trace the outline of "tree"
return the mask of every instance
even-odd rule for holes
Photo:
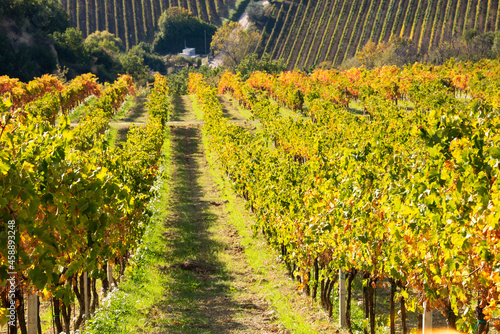
[[[496,31],[498,32],[495,32],[494,42],[492,48],[492,56],[493,58],[497,58],[500,57],[500,32]]]
[[[138,81],[142,84],[144,84],[147,78],[148,72],[146,66],[144,65],[143,58],[133,52],[129,52],[122,55],[119,60],[125,73],[132,75],[134,80]]]
[[[490,32],[480,33],[476,30],[472,29],[464,32],[463,37],[466,46],[465,51],[465,59],[473,61],[479,61],[480,59],[489,58],[491,57],[492,49],[494,45],[495,40],[495,36],[494,32]]]
[[[53,33],[52,36],[55,43],[55,47],[58,53],[59,60],[65,62],[79,63],[83,63],[87,64],[89,62],[89,58],[88,53],[84,45],[84,40],[82,32],[74,28],[68,28],[64,33],[56,32]]]
[[[251,1],[247,8],[246,8],[248,16],[251,22],[257,22],[263,19],[264,15],[264,9],[261,3],[253,1]]]
[[[441,43],[436,47],[432,48],[429,52],[429,61],[434,64],[442,64],[451,58],[460,59],[461,55],[463,54],[466,47],[464,41],[455,37]]]
[[[120,38],[119,38],[107,31],[97,31],[86,37],[84,44],[88,51],[92,53],[95,49],[102,49],[108,52],[112,53],[117,54],[121,51],[125,51],[124,50],[123,44]]]
[[[390,40],[390,55],[392,59],[388,59],[384,64],[387,65],[393,65],[402,66],[406,64],[411,64],[417,62],[420,56],[417,45],[410,39],[398,37]]]
[[[386,65],[390,65],[403,66],[407,64],[416,62],[419,58],[418,48],[412,40],[403,38],[394,38],[396,39],[391,39],[389,43],[384,43],[376,44],[370,40],[361,51],[357,52],[354,59],[350,59],[343,64],[342,63],[342,68],[346,68],[364,66],[369,69]]]
[[[260,59],[259,59],[257,54],[253,53],[245,57],[236,68],[236,70],[240,75],[243,80],[247,80],[254,71],[260,71],[271,74],[277,74],[286,70],[286,65],[280,60],[273,60],[269,54],[264,53]]]
[[[143,59],[145,65],[147,65],[150,69],[150,70],[158,72],[165,75],[167,74],[167,70],[165,62],[163,58],[158,54],[153,52],[153,48],[151,44],[145,42],[141,42],[133,47],[129,52],[136,54]]]
[[[362,49],[362,50],[357,52],[355,56],[356,60],[362,65],[363,65],[369,69],[373,68],[378,65],[377,60],[381,58],[382,54],[387,50],[387,44],[383,43],[379,44],[369,41]]]
[[[238,22],[226,22],[225,24],[216,31],[211,44],[211,49],[214,53],[216,57],[221,57],[223,64],[229,68],[233,69],[242,61],[249,50],[253,51],[254,50],[259,38],[259,33],[252,31],[245,31]]]
[[[185,43],[190,47],[195,47],[198,51],[205,50],[205,34],[208,46],[215,31],[216,27],[201,20],[193,15],[185,9],[178,7],[171,7],[161,14],[158,24],[159,30],[155,37],[153,44],[154,51],[162,54],[169,53],[178,53],[184,48]]]

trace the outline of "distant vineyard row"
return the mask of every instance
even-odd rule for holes
[[[156,26],[161,13],[170,7],[176,6],[185,8],[204,21],[220,25],[222,16],[227,16],[230,7],[234,4],[234,0],[116,0],[61,0],[62,6],[69,14],[72,25],[78,28],[86,36],[96,31],[106,30],[119,36],[127,48],[146,40],[150,41],[153,37]]]
[[[435,46],[469,29],[475,29],[481,32],[498,30],[500,25],[500,8],[498,0],[383,0],[379,1],[359,0],[293,0],[275,3],[270,17],[267,22],[258,48],[261,53],[266,52],[276,58],[282,58],[290,69],[314,65],[327,61],[336,65],[353,56],[370,40],[376,43],[387,42],[392,37],[403,37],[412,39],[418,46],[420,51],[427,51],[431,46]]]

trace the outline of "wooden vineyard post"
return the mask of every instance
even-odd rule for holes
[[[431,334],[432,332],[432,327],[433,315],[431,310],[427,310],[427,303],[424,302],[423,307],[424,309],[422,323],[422,334]]]
[[[30,334],[37,334],[37,330],[38,308],[38,296],[35,294],[30,294],[28,297],[28,314],[27,329],[27,333]]]
[[[110,263],[108,261],[107,268],[107,277],[108,281],[110,291],[111,289],[111,285],[112,285],[114,281],[113,280],[113,269]]]
[[[90,317],[90,312],[89,293],[89,289],[88,274],[86,271],[83,275],[84,283],[84,295],[85,319],[85,323]]]
[[[345,327],[346,325],[346,306],[345,299],[346,295],[345,280],[345,275],[343,271],[339,269],[339,323],[341,327]]]

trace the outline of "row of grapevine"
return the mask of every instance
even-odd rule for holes
[[[347,17],[348,11],[350,7],[350,3],[346,1],[339,1],[342,7],[341,6],[340,14],[337,18],[333,32],[329,40],[329,43],[325,59],[327,61],[331,59],[330,55],[333,47],[337,41],[338,44],[338,38],[340,31],[341,33],[341,28],[343,32],[343,27],[345,23],[344,19],[342,18]]]
[[[390,67],[367,71],[353,70],[345,72],[317,71],[309,76],[299,73],[286,73],[276,77],[256,72],[245,83],[230,73],[224,74],[219,85],[219,93],[229,93],[246,105],[263,124],[263,135],[252,133],[225,121],[215,89],[206,87],[200,75],[191,75],[190,86],[205,114],[210,147],[218,157],[235,190],[248,200],[250,207],[259,218],[258,227],[281,254],[291,272],[316,299],[318,291],[322,303],[331,312],[331,290],[324,288],[336,280],[339,270],[347,272],[349,280],[361,275],[368,288],[388,286],[395,290],[403,305],[443,310],[450,327],[458,327],[469,332],[475,327],[482,333],[488,322],[500,328],[500,322],[491,321],[500,295],[499,217],[496,207],[500,202],[497,164],[500,160],[500,125],[498,118],[500,109],[499,62],[495,61],[475,65],[449,63],[441,67],[416,65],[402,70]],[[291,106],[298,90],[309,108],[303,110],[313,117],[309,120],[282,117],[277,106],[268,99],[281,96]],[[368,116],[355,115],[331,97],[339,93],[362,102]],[[412,101],[416,108],[410,111],[397,103],[402,98]],[[457,89],[469,91],[471,99],[465,100],[455,97]],[[364,299],[369,308],[373,307],[373,296],[365,290]],[[368,314],[371,333],[376,332],[372,308]],[[395,294],[391,293],[391,309],[395,302]]]
[[[280,22],[283,22],[283,18],[285,14],[285,8],[286,8],[284,4],[281,4],[276,19],[274,20],[274,24],[270,33],[267,39],[265,40],[267,41],[264,48],[264,53],[270,54],[272,53],[272,49],[270,48],[274,48],[275,44],[274,43],[276,37],[277,29],[280,25]],[[262,47],[264,40],[264,39],[263,38],[261,45]],[[267,24],[266,26],[266,31],[267,29]]]
[[[284,39],[286,39],[287,33],[286,29],[283,29],[283,27],[288,27],[294,19],[297,9],[297,4],[293,0],[288,8],[288,10],[283,25],[278,27],[281,29],[277,40],[275,44],[274,42],[274,47],[272,52],[272,56],[276,58],[281,58],[281,55],[282,49],[284,45]]]
[[[496,31],[500,30],[500,4],[497,8],[496,21],[495,27],[495,31]]]
[[[373,16],[375,7],[378,3],[379,2],[371,1],[363,23],[362,26],[361,36],[356,44],[357,46],[356,51],[359,51],[369,40],[369,36],[372,29],[371,30],[373,20]]]
[[[342,33],[340,37],[340,42],[336,46],[336,50],[335,55],[333,59],[333,63],[341,63],[343,59],[343,55],[346,48],[345,44],[348,37],[348,35],[351,31],[351,23],[355,15],[359,14],[359,4],[361,0],[354,0],[352,3],[347,20],[345,23]]]
[[[14,109],[8,100],[3,101],[2,112],[10,115],[2,125],[0,143],[2,147],[0,179],[0,213],[2,221],[11,221],[12,225],[1,224],[2,235],[13,235],[8,248],[0,250],[0,271],[2,295],[6,295],[6,279],[15,280],[15,311],[18,316],[18,328],[26,332],[24,297],[32,294],[52,304],[55,330],[68,333],[77,330],[98,305],[97,280],[101,280],[103,289],[108,289],[114,280],[108,268],[115,265],[122,274],[127,260],[139,241],[147,223],[146,205],[154,194],[151,190],[154,181],[164,136],[162,120],[169,111],[169,106],[165,104],[166,95],[156,97],[154,102],[164,108],[149,117],[147,125],[130,129],[123,147],[110,148],[107,144],[106,135],[110,120],[127,95],[135,93],[131,76],[122,76],[114,84],[92,89],[93,75],[85,75],[62,90],[62,99],[66,102],[65,107],[70,108],[97,89],[102,93],[92,108],[87,108],[82,122],[72,130],[66,112],[59,113],[58,122],[53,122],[54,115],[41,112],[36,108],[45,104],[36,100],[29,103],[21,109]],[[168,93],[168,88],[159,80],[152,92]],[[5,319],[8,305],[3,304],[0,310],[0,318]],[[46,101],[51,98],[50,91],[40,99]],[[90,287],[84,291],[84,284]]]
[[[363,35],[363,32],[367,26],[368,13],[365,12],[365,9],[368,8],[368,1],[363,0],[361,4],[360,10],[354,25],[354,30],[359,32],[351,34],[344,56],[343,60],[345,60],[348,55],[354,55],[356,50],[355,42],[356,38]],[[359,42],[362,41],[358,38]],[[366,13],[363,15],[361,14]]]
[[[268,16],[265,23],[260,35],[259,41],[255,47],[255,50],[252,50],[252,52],[258,53],[260,49],[260,52],[264,52],[266,47],[269,43],[270,35],[271,35],[273,31],[273,27],[275,27],[276,19],[277,19],[276,14],[276,13],[281,14],[279,13],[283,11],[283,6],[280,6],[279,9],[275,7],[272,8],[271,12]]]
[[[438,0],[437,5],[437,9],[434,18],[432,22],[432,26],[430,30],[430,36],[429,45],[433,45],[433,41],[437,33],[438,35],[441,31],[438,26],[438,20],[441,18],[442,14],[441,8],[442,9],[443,0]],[[419,43],[419,49],[422,45],[423,35],[422,34]]]
[[[317,0],[313,13],[312,21],[315,23],[308,26],[310,27],[306,27],[306,34],[302,39],[302,36],[298,38],[305,40],[304,41],[301,46],[296,58],[291,60],[295,65],[293,66],[297,67],[300,63],[300,60],[305,58],[304,51],[309,49],[309,44],[314,40],[311,36],[312,32],[317,29],[319,22],[320,24],[319,16],[320,12],[324,14],[324,8],[325,4]]]
[[[290,30],[284,32],[286,38],[283,45],[280,49],[280,53],[279,57],[282,58],[286,61],[291,53],[291,50],[297,38],[295,38],[303,18],[304,18],[304,6],[306,6],[303,1],[299,1],[299,2],[291,23]]]
[[[396,1],[394,0],[390,0],[389,6],[387,10],[387,14],[386,18],[383,23],[381,33],[377,42],[380,43],[385,40],[388,32],[392,30],[392,26],[394,21],[399,21],[398,16],[401,12],[401,7],[396,10],[394,9]],[[395,16],[394,20],[390,19],[393,12]]]
[[[361,0],[353,1],[342,0],[328,1],[324,0],[306,1],[292,0],[287,11],[283,14],[280,10],[289,3],[276,3],[278,15],[272,28],[265,28],[272,33],[266,47],[259,48],[259,52],[269,52],[275,58],[282,58],[288,64],[288,68],[309,67],[326,61],[338,65],[356,54],[369,40],[377,43],[388,42],[392,37],[411,38],[421,51],[426,52],[430,47],[435,46],[454,37],[459,37],[464,31],[475,28],[480,32],[498,29],[500,22],[500,7],[498,1],[488,0],[415,0],[403,1],[399,0],[365,1]],[[331,8],[327,11],[317,12],[319,8]],[[300,36],[292,41],[293,36]]]
[[[309,22],[312,9],[315,8],[314,1],[308,1],[304,13],[301,13],[301,19],[300,24],[298,28],[294,34],[292,31],[291,35],[294,36],[292,45],[285,64],[289,64],[293,63],[292,57],[298,52],[298,47],[303,44],[305,39],[301,37],[306,26],[312,25],[310,21]],[[315,3],[318,4],[318,2]]]
[[[482,14],[482,9],[481,7],[482,1],[478,1],[476,8],[476,10],[474,18],[474,29],[478,30],[479,28],[480,21],[481,19],[480,15]]]
[[[314,37],[311,42],[308,48],[307,56],[305,59],[300,57],[298,58],[303,60],[300,66],[302,67],[306,64],[310,63],[310,59],[311,61],[320,52],[317,43],[322,43],[322,37],[324,36],[323,31],[326,29],[328,24],[326,20],[329,19],[333,16],[332,9],[334,5],[335,1],[331,1],[330,3],[325,3],[325,6],[321,10],[322,13],[316,28],[313,34]]]
[[[378,31],[381,24],[381,21],[387,16],[382,13],[384,13],[384,9],[387,3],[387,0],[383,0],[380,4],[378,9],[376,13],[374,25],[370,35],[369,40],[376,41],[375,36],[378,35]]]
[[[326,28],[323,32],[320,45],[317,49],[316,56],[314,61],[314,65],[316,65],[320,62],[321,62],[324,57],[323,54],[323,50],[326,50],[325,46],[330,39],[329,38],[328,32],[330,31],[332,27],[338,19],[338,15],[337,13],[339,9],[338,5],[342,2],[339,0],[335,0],[333,9],[330,13],[328,21]]]
[[[412,22],[410,33],[410,39],[412,39],[413,40],[418,32],[417,27],[417,25],[421,24],[420,18],[421,20],[423,9],[424,11],[423,4],[424,1],[418,1],[416,8],[416,12],[414,12],[414,14],[410,16],[413,21]]]
[[[84,0],[61,0],[63,7],[69,14],[72,25],[76,27],[86,36],[98,30],[105,30],[109,31],[122,39],[127,48],[129,48],[143,40],[152,41],[158,20],[162,12],[168,8],[174,6],[179,6],[187,9],[203,20],[215,24],[220,24],[222,21],[222,15],[226,15],[234,5],[234,0],[223,2],[216,0],[203,1],[199,0],[191,0],[183,2],[176,2],[165,0]]]
[[[435,15],[436,11],[434,10],[435,11],[431,10],[434,8],[435,10],[435,1],[433,0],[428,0],[428,6],[424,14],[423,20],[421,24],[422,26],[420,30],[420,34],[418,37],[418,47],[419,51],[421,49],[423,40],[425,36],[424,32],[428,32],[430,33],[429,29],[426,29],[429,23],[429,21],[433,22],[433,16],[430,14],[434,13]],[[417,36],[414,37],[417,39]]]

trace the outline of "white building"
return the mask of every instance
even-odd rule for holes
[[[199,56],[195,52],[195,48],[185,48],[182,53],[179,53],[180,56],[183,56],[189,58],[195,58]]]

